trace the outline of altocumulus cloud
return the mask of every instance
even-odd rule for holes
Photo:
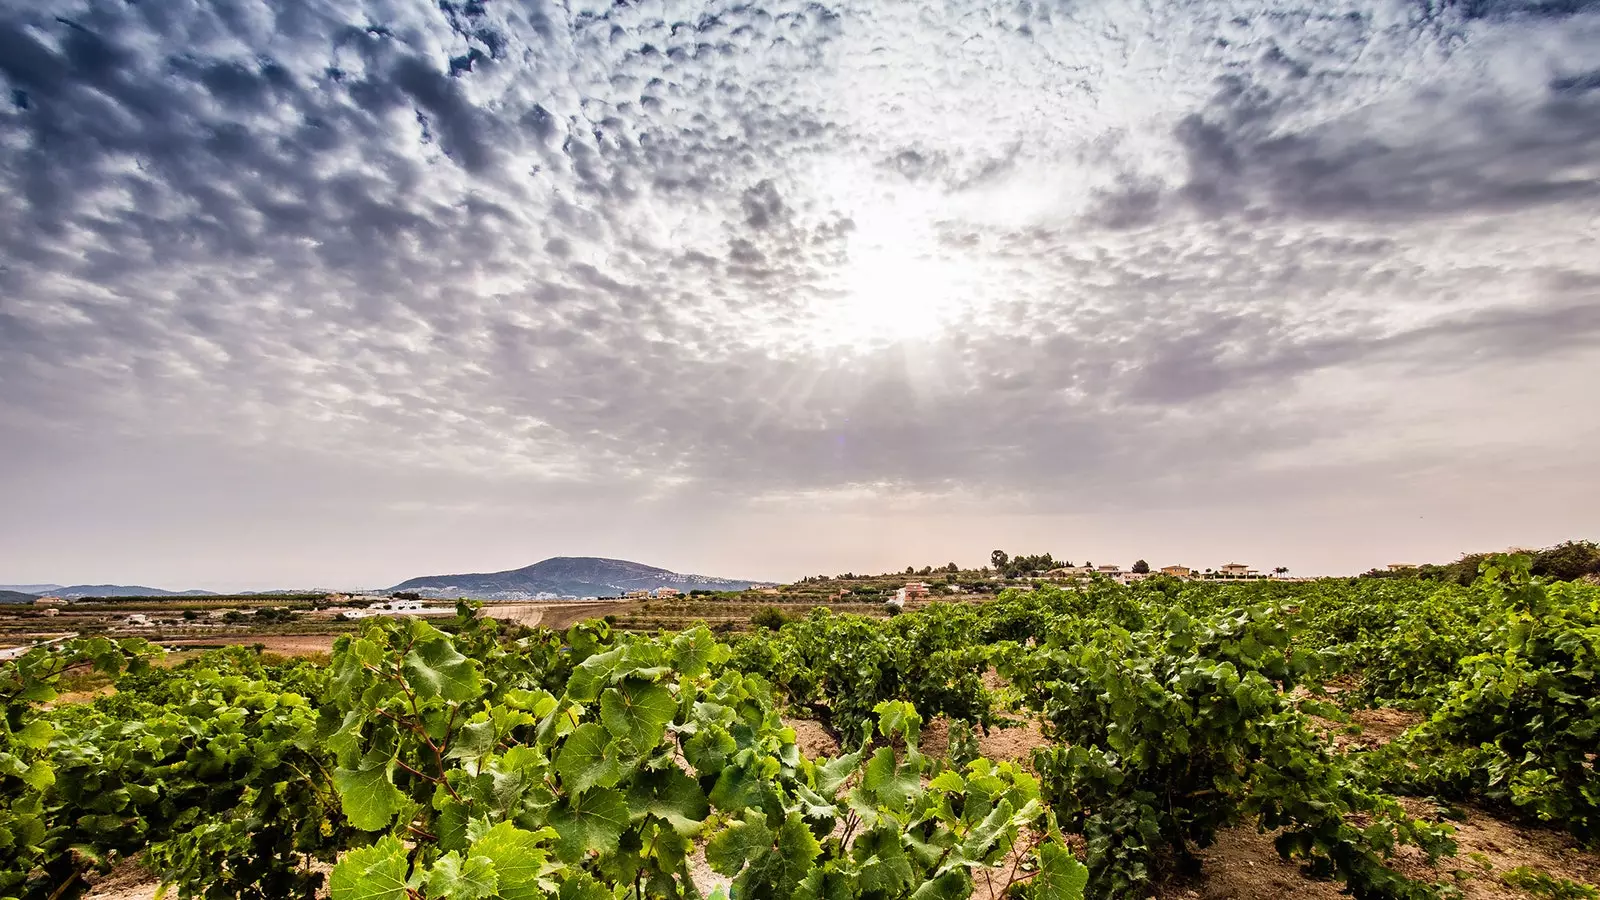
[[[1578,471],[1595,424],[1563,411],[1600,378],[1600,4],[1583,0],[1089,3],[665,2],[46,2],[6,0],[0,13],[0,438],[205,441],[226,456],[274,446],[406,472],[484,473],[555,496],[678,496],[710,503],[1000,496],[1030,508],[1086,508],[1251,488],[1315,496],[1437,470],[1446,456],[1475,473]],[[42,452],[13,468],[13,479],[71,478],[70,462]],[[1514,405],[1519,433],[1481,439],[1481,422]]]

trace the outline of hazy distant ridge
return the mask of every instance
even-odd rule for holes
[[[63,585],[52,583],[42,583],[40,584],[0,584],[0,591],[17,592],[32,595],[40,595],[51,594],[55,591],[62,589]]]
[[[397,584],[390,590],[411,591],[431,597],[468,597],[480,599],[533,599],[541,597],[568,597],[605,596],[669,586],[685,590],[744,590],[754,582],[681,573],[624,560],[590,557],[554,557],[522,568],[490,573],[475,573],[416,577]]]
[[[49,592],[50,595],[67,599],[76,599],[88,597],[166,597],[215,596],[214,592],[201,590],[189,590],[177,591],[138,585],[98,584],[100,585],[78,585],[66,586]]]

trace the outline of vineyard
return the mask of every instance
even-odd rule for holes
[[[591,620],[561,631],[500,627],[463,606],[455,620],[373,619],[336,643],[330,661],[281,659],[234,647],[169,666],[143,641],[86,638],[35,650],[0,667],[0,897],[64,899],[86,895],[99,874],[133,858],[179,898],[332,898],[336,900],[580,900],[715,897],[784,900],[1147,898],[1196,875],[1220,834],[1242,827],[1269,836],[1279,856],[1355,898],[1456,898],[1486,879],[1520,897],[1597,898],[1592,884],[1525,866],[1495,872],[1461,854],[1453,821],[1476,809],[1595,851],[1600,845],[1600,587],[1532,578],[1525,557],[1499,557],[1471,584],[1386,579],[1226,585],[1168,580],[1009,592],[989,603],[937,604],[889,619],[820,611],[723,641],[703,626],[647,635]],[[1042,736],[1024,759],[985,758],[985,742],[1019,728]],[[1353,740],[1354,721],[1374,710],[1408,717],[1386,742]],[[94,678],[114,687],[85,702],[60,702],[60,694]],[[824,731],[838,752],[804,752],[799,728]]]

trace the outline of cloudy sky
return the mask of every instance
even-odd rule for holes
[[[114,581],[215,589],[389,584],[417,574],[509,568],[552,555],[607,555],[722,576],[762,578],[983,560],[994,547],[1103,562],[1282,565],[1311,574],[1600,534],[1600,3],[1593,0],[1162,0],[680,1],[510,0],[0,0],[0,581]]]

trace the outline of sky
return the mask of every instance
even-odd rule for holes
[[[1600,535],[1600,3],[1593,0],[1224,0],[1059,2],[347,0],[0,1],[0,582],[123,583],[215,590],[388,585],[416,575],[515,568],[552,555],[603,555],[722,577],[771,579],[985,561],[993,548],[1092,562],[1276,566],[1311,575]]]

